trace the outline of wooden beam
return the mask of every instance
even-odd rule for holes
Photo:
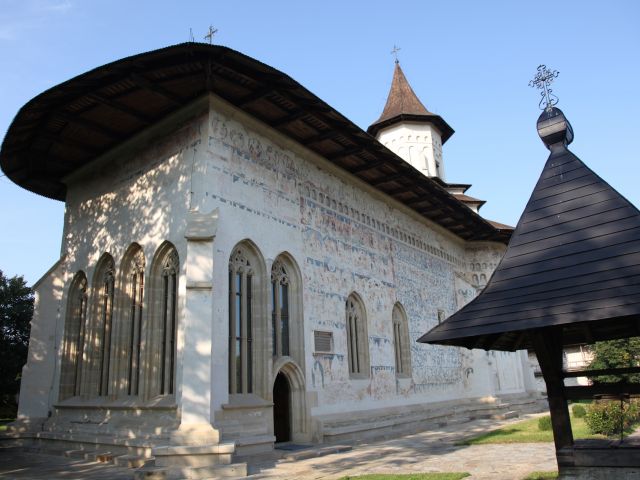
[[[299,109],[295,109],[283,118],[273,121],[270,124],[271,127],[276,128],[290,123],[308,114],[307,110]]]
[[[123,140],[123,135],[103,125],[88,119],[73,115],[66,112],[56,111],[52,113],[52,117],[58,117],[70,123],[74,123],[75,124],[96,132],[111,139],[112,141],[119,142]]]
[[[329,155],[325,155],[325,158],[329,160],[334,160],[352,155],[364,151],[363,147],[358,146],[354,147],[353,147],[342,150]]]
[[[382,166],[388,163],[389,162],[383,161],[375,161],[377,162],[373,162],[369,163],[353,168],[349,170],[351,174],[356,174]]]
[[[587,344],[593,344],[594,340],[591,327],[589,323],[583,323],[582,328],[585,340]]]
[[[300,141],[303,145],[307,146],[320,141],[333,138],[337,136],[342,135],[342,133],[333,129],[328,130],[316,135],[309,137]]]
[[[617,397],[627,394],[635,396],[640,395],[640,384],[632,384],[624,382],[618,383],[597,384],[586,386],[575,386],[565,387],[565,397],[570,400],[587,399],[592,399],[597,395]]]
[[[163,97],[166,100],[171,103],[175,106],[184,106],[185,101],[163,87],[153,82],[142,76],[135,73],[131,73],[129,77],[133,83],[134,83],[139,87],[152,92],[159,96]]]
[[[47,131],[41,131],[37,134],[36,138],[43,138],[54,143],[65,145],[83,152],[90,155],[94,155],[99,151],[93,147],[82,142],[80,142],[70,137],[64,137],[60,135],[55,135]]]
[[[418,198],[405,202],[406,205],[412,207],[415,205],[421,204],[422,203],[427,202],[427,203],[430,207],[432,204],[429,199],[424,196],[419,196]]]
[[[97,103],[107,106],[112,109],[116,110],[136,119],[137,121],[146,125],[150,125],[153,121],[152,119],[141,113],[115,100],[109,99],[98,94],[90,93],[87,97]]]
[[[610,375],[616,375],[629,374],[640,373],[640,367],[629,367],[625,368],[615,368],[587,370],[579,370],[563,371],[563,378],[588,377]]]
[[[406,173],[404,172],[398,172],[396,173],[391,175],[387,175],[380,179],[368,182],[372,185],[377,187],[377,186],[400,179],[406,177]]]
[[[270,87],[265,88],[259,89],[241,98],[234,103],[237,107],[242,108],[248,104],[263,98],[274,91]]]
[[[562,330],[551,327],[531,331],[530,335],[539,364],[547,387],[547,395],[551,416],[556,454],[564,448],[569,448],[573,446],[573,437],[564,385],[562,375],[563,349],[562,345]]]

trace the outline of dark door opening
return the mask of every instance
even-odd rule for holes
[[[278,443],[290,441],[291,437],[290,419],[291,417],[290,407],[291,401],[291,391],[289,382],[286,376],[280,372],[277,376],[274,384],[273,395],[273,402],[274,434],[276,438],[276,443]]]

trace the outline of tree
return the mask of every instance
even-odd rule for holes
[[[640,337],[632,337],[623,339],[598,342],[593,346],[593,359],[589,366],[592,369],[602,369],[617,368],[636,367],[640,367]],[[610,383],[625,380],[631,383],[640,383],[640,374],[628,374],[624,375],[611,375],[595,377],[591,378],[594,383]]]
[[[13,399],[19,390],[21,370],[27,359],[30,328],[30,321],[33,313],[34,295],[32,289],[27,286],[23,276],[15,276],[8,279],[0,269],[0,395],[4,402],[8,398]]]

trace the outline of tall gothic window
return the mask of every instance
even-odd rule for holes
[[[115,276],[115,267],[113,259],[110,255],[106,255],[100,263],[95,280],[95,284],[97,289],[96,330],[96,339],[95,344],[98,350],[98,395],[101,396],[109,394],[109,381],[111,354],[113,309]]]
[[[401,305],[396,303],[393,309],[392,314],[393,336],[394,340],[395,360],[396,374],[399,376],[410,376],[410,353],[408,327],[408,323],[406,315]]]
[[[369,350],[365,311],[361,299],[353,292],[348,298],[346,304],[346,323],[348,350],[349,371],[352,377],[369,377]]]
[[[271,274],[272,296],[272,353],[274,357],[286,356],[290,356],[289,311],[290,279],[286,269],[282,262],[277,259],[273,264]]]
[[[87,301],[87,289],[88,283],[84,272],[78,272],[74,277],[68,292],[62,363],[61,367],[60,400],[80,394],[80,378],[82,369],[86,327]]]
[[[145,395],[152,397],[159,395],[171,395],[175,393],[176,345],[178,314],[178,283],[180,267],[178,252],[172,244],[166,242],[157,250],[152,263],[148,293],[150,293],[149,312],[145,317],[148,321],[140,331],[143,339],[148,339],[146,346],[140,345],[138,355],[144,350],[146,363],[142,359],[138,369],[140,373],[139,384],[145,383]],[[138,304],[136,311],[130,310],[129,315],[139,315],[138,310],[142,308],[142,304]],[[138,282],[137,287],[139,291],[143,288]],[[142,291],[138,295],[142,300]]]
[[[161,331],[161,355],[160,378],[160,394],[174,394],[175,365],[176,347],[177,305],[178,279],[179,261],[177,252],[174,248],[165,258],[162,264],[161,280],[162,284],[161,300],[162,302],[161,314],[162,318]]]
[[[252,300],[254,276],[252,265],[246,255],[245,248],[241,246],[235,249],[231,256],[229,263],[229,394],[235,394],[252,393]]]
[[[126,358],[124,375],[125,379],[126,391],[128,395],[138,395],[140,378],[141,366],[142,322],[143,306],[145,258],[140,246],[135,246],[128,259],[124,281],[124,287],[126,298],[123,313],[127,320],[124,324],[126,330],[123,335],[125,345],[122,352]]]

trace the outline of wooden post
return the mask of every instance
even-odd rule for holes
[[[539,364],[546,384],[557,458],[560,466],[559,451],[564,448],[571,448],[573,444],[573,437],[567,401],[565,395],[562,371],[563,363],[562,332],[561,328],[548,327],[531,332],[532,341]]]

